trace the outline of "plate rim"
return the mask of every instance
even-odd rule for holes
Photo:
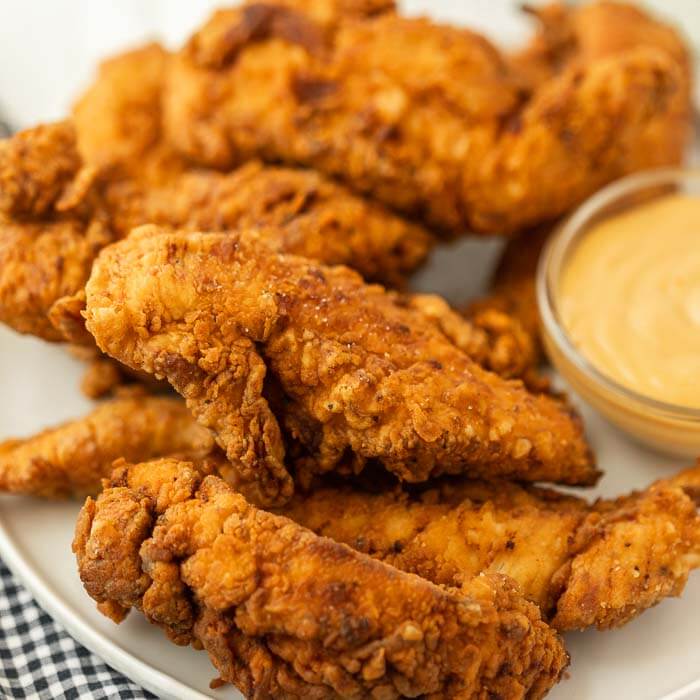
[[[92,627],[79,616],[74,614],[71,607],[33,567],[29,558],[23,555],[6,526],[4,515],[0,507],[0,552],[3,561],[13,574],[31,594],[36,604],[64,629],[75,641],[89,650],[110,667],[117,671],[136,684],[165,700],[211,700],[212,695],[206,695],[191,687],[184,684],[133,655],[119,644]]]
[[[0,507],[0,553],[5,564],[27,589],[41,609],[61,625],[74,640],[85,647],[112,668],[121,673],[130,680],[165,700],[211,700],[212,696],[204,694],[186,685],[134,656],[119,644],[91,627],[79,616],[74,615],[71,608],[32,565],[30,559],[22,554],[5,523],[4,514]],[[700,677],[662,696],[657,700],[694,700],[700,697]]]

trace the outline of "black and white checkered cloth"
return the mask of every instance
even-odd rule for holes
[[[54,698],[100,700],[111,698],[120,698],[126,700],[148,700],[157,698],[105,664],[96,656],[80,645],[43,611],[7,568],[0,559],[0,698],[47,700]],[[0,112],[0,139],[9,136],[13,131]]]
[[[0,560],[0,698],[28,698],[39,700],[62,698],[72,700],[117,698],[139,700],[151,699],[155,697],[103,663],[100,659],[76,642],[36,604],[31,596]]]

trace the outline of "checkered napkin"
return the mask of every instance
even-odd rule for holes
[[[119,698],[127,700],[143,700],[155,697],[106,665],[97,657],[75,641],[37,605],[29,594],[0,560],[0,698],[30,698],[34,700],[47,700],[56,698],[97,700]]]

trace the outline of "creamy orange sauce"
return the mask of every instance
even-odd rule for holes
[[[564,266],[559,288],[559,306],[564,326],[581,353],[602,372],[623,385],[649,397],[687,407],[700,408],[700,198],[686,194],[674,194],[662,197],[596,224],[583,237]]]

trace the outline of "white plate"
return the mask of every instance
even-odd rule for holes
[[[242,697],[230,687],[212,691],[208,686],[215,673],[204,653],[176,647],[135,612],[119,627],[102,617],[82,588],[70,548],[78,505],[69,503],[57,504],[22,498],[0,497],[0,555],[46,610],[78,640],[128,677],[164,698],[183,700],[210,697],[226,700]],[[700,643],[696,637],[700,615],[700,573],[692,577],[681,600],[667,600],[620,630],[602,633],[593,631],[568,635],[566,641],[573,659],[569,676],[549,697],[555,700],[675,700],[700,697]],[[76,389],[82,368],[61,349],[30,338],[22,338],[0,328],[0,386],[4,400],[0,402],[0,437],[30,434],[44,427],[87,411],[89,404]],[[677,462],[651,453],[631,443],[599,417],[584,409],[590,437],[606,476],[593,494],[615,495],[644,485],[682,465]],[[493,244],[464,243],[455,249],[443,251],[417,281],[424,288],[441,292],[458,302],[477,291],[496,251]]]

